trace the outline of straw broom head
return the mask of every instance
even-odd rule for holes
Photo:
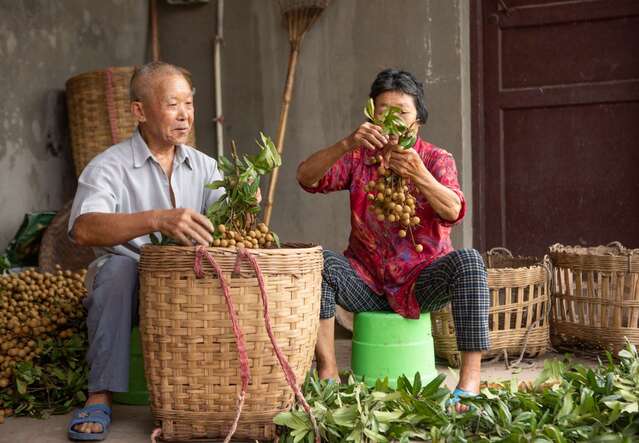
[[[289,36],[289,40],[292,45],[299,45],[304,35],[316,21],[329,4],[330,0],[278,0],[281,13],[288,30]]]

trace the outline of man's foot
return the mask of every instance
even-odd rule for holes
[[[107,391],[102,391],[100,392],[90,393],[84,407],[100,404],[105,405],[111,408],[112,404],[112,393]],[[77,432],[90,434],[93,433],[100,433],[104,431],[102,424],[95,422],[85,422],[87,423],[76,424],[72,429]]]

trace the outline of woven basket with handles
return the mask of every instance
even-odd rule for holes
[[[582,345],[611,350],[616,353],[624,347],[627,337],[634,345],[639,345],[639,249],[628,249],[616,241],[606,246],[589,247],[554,245],[549,248],[554,267],[554,273],[552,293],[553,305],[551,320],[553,329],[553,338],[557,345]]]
[[[66,83],[66,92],[73,159],[77,176],[79,176],[84,168],[92,158],[109,147],[122,141],[131,136],[136,127],[136,123],[130,109],[129,86],[135,67],[111,67],[105,69],[79,74],[69,79]],[[193,128],[187,143],[193,147],[195,143],[195,134]]]
[[[140,327],[146,374],[154,419],[161,424],[162,440],[172,441],[222,438],[228,434],[235,417],[241,392],[241,364],[238,344],[220,280],[211,263],[204,260],[200,268],[205,278],[198,278],[194,269],[197,254],[205,250],[218,265],[228,286],[239,326],[245,342],[251,378],[234,438],[249,440],[267,440],[275,437],[273,417],[291,406],[294,398],[268,336],[257,274],[251,264],[244,259],[236,268],[238,252],[233,248],[201,248],[170,246],[145,246],[142,250],[140,264]],[[255,249],[247,250],[259,265],[268,298],[270,321],[275,339],[300,384],[311,367],[319,321],[323,258],[321,246],[293,247],[277,249]]]
[[[483,353],[485,358],[504,356],[508,363],[508,356],[519,356],[523,354],[531,357],[543,354],[548,350],[550,344],[548,315],[549,307],[549,288],[550,270],[548,261],[532,257],[514,257],[506,248],[495,248],[482,255],[487,268],[487,277],[491,303],[489,314],[489,321],[491,348]],[[457,346],[453,317],[450,306],[431,314],[432,329],[436,354],[440,357],[446,359],[451,366],[459,367],[461,360]]]

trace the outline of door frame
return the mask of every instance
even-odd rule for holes
[[[472,161],[473,231],[473,247],[484,252],[486,245],[485,237],[486,229],[486,217],[484,211],[485,197],[485,150],[484,107],[483,74],[484,70],[483,53],[483,0],[470,1],[470,56],[471,130]]]

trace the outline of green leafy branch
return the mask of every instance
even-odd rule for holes
[[[373,123],[381,127],[384,133],[388,135],[393,135],[398,137],[398,145],[405,149],[413,147],[417,138],[414,123],[408,126],[400,116],[401,109],[394,107],[387,108],[378,120],[375,116],[375,107],[373,98],[369,98],[364,109],[365,116]]]
[[[260,132],[260,138],[256,142],[260,150],[258,154],[252,156],[244,155],[241,159],[237,152],[237,147],[233,141],[232,146],[231,161],[222,155],[219,159],[219,167],[225,177],[206,186],[210,189],[224,189],[225,191],[221,198],[208,208],[207,215],[216,228],[223,224],[224,229],[215,229],[214,238],[219,239],[224,236],[225,231],[232,230],[239,232],[246,231],[255,226],[256,216],[261,209],[256,196],[260,183],[260,177],[268,173],[281,165],[281,158],[271,138]],[[274,237],[274,241],[279,245],[279,240],[274,233],[269,233]]]

